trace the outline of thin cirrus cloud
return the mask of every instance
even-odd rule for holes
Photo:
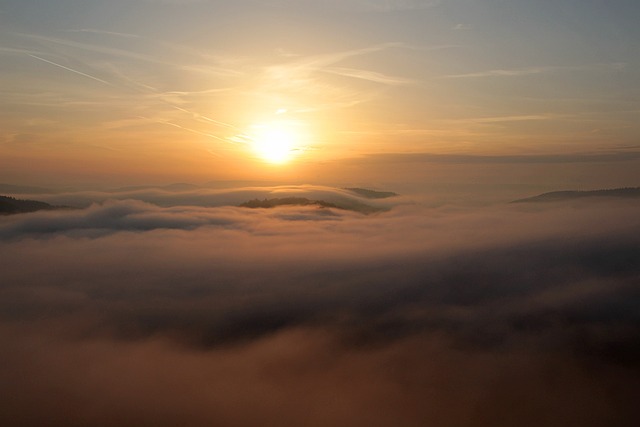
[[[471,78],[494,77],[512,77],[551,73],[565,71],[621,71],[625,69],[626,64],[621,62],[616,62],[612,63],[606,63],[590,64],[575,66],[546,66],[522,68],[510,69],[497,69],[473,73],[446,75],[440,78]]]
[[[442,4],[441,0],[359,0],[359,3],[374,10],[383,12],[400,11],[412,11],[432,8]]]
[[[372,71],[337,67],[332,67],[321,70],[325,72],[347,77],[389,85],[407,85],[417,83],[413,80],[405,78],[386,75],[385,74]]]
[[[95,43],[78,42],[73,40],[30,34],[15,33],[16,36],[33,41],[41,45],[36,52],[5,49],[9,53],[24,53],[34,59],[65,70],[82,78],[89,79],[107,85],[116,90],[118,94],[136,98],[143,103],[151,106],[155,105],[157,111],[158,104],[180,112],[175,120],[192,119],[200,122],[233,128],[233,125],[217,120],[178,105],[185,103],[185,99],[204,92],[163,92],[138,79],[133,79],[119,69],[117,64],[95,61],[94,54],[105,55],[122,59],[154,63],[183,70],[217,75],[238,76],[238,71],[225,71],[214,65],[201,66],[184,64],[174,64],[159,60],[155,56]],[[173,126],[185,131],[211,137],[226,142],[227,140],[221,136],[195,129],[192,125],[184,123],[175,123],[165,118],[155,117],[147,119],[151,122]],[[141,38],[133,35],[85,29],[74,31],[84,33],[89,32],[113,37]],[[197,53],[190,51],[186,52],[198,61],[210,61],[212,58],[204,58]],[[226,87],[203,91],[210,94],[226,92]],[[169,48],[185,52],[178,46],[170,46]],[[72,62],[73,66],[64,64]],[[65,47],[62,51],[57,47]]]
[[[402,43],[384,43],[366,47],[317,55],[309,55],[293,60],[265,68],[266,74],[277,80],[284,82],[292,78],[296,79],[307,78],[310,74],[318,71],[331,70],[330,66],[347,59],[398,47],[403,47]],[[362,70],[360,72],[367,72]]]
[[[479,209],[427,208],[409,203],[373,217],[307,207],[249,210],[225,206],[208,208],[184,205],[163,208],[136,200],[107,202],[80,210],[44,212],[6,217],[0,236],[0,335],[4,344],[0,356],[0,409],[16,425],[42,425],[54,419],[66,425],[130,426],[142,420],[163,426],[186,421],[195,426],[217,424],[248,426],[263,424],[382,426],[422,426],[425,420],[438,420],[439,425],[506,426],[515,418],[527,425],[548,424],[562,416],[568,426],[622,425],[638,413],[631,395],[638,381],[637,279],[640,272],[638,203],[604,202],[534,206],[496,206]],[[87,398],[97,404],[85,411]],[[35,401],[41,410],[30,410]]]
[[[217,73],[221,75],[237,75],[237,71],[232,69],[216,67],[211,64],[207,69],[201,68],[193,67],[188,64],[168,61],[164,59],[160,59],[155,55],[148,53],[137,52],[133,50],[110,46],[106,44],[90,43],[63,38],[23,33],[13,33],[13,35],[26,39],[31,40],[48,48],[53,53],[61,55],[68,55],[78,59],[90,55],[98,54],[138,61],[180,69],[186,71],[194,71],[212,73]],[[192,50],[187,51],[177,46],[173,46],[175,50],[183,54],[188,54],[195,55]],[[74,53],[69,51],[59,52],[59,47],[75,49],[78,53]],[[104,35],[114,35],[114,33],[106,33],[102,31],[95,32]],[[80,32],[86,32],[89,30],[83,30]],[[153,41],[154,45],[159,42]],[[133,37],[136,35],[128,35]]]
[[[325,3],[332,7],[340,9],[345,9],[354,11],[375,12],[397,12],[426,10],[440,5],[443,1],[439,0],[343,0],[339,1],[333,0],[327,0]],[[299,0],[270,0],[267,4],[283,7],[289,7],[298,5],[303,2]],[[302,0],[307,3],[314,3],[308,0]]]
[[[220,65],[224,64],[236,66],[247,59],[229,54],[225,55],[218,55],[191,47],[183,44],[169,42],[165,40],[160,40],[136,34],[117,32],[88,28],[76,29],[65,30],[69,33],[79,33],[103,35],[119,38],[139,39],[151,44],[168,49],[175,53],[183,55],[186,54],[193,56],[191,57],[214,62]],[[213,68],[218,74],[225,75],[237,75],[241,74],[237,70],[230,68]],[[193,68],[197,66],[187,66]]]
[[[486,117],[482,117],[465,119],[459,120],[462,122],[485,123],[514,122],[512,121],[528,121],[547,120],[557,118],[557,116],[547,115],[518,115],[516,116],[506,116]]]
[[[372,54],[390,49],[407,47],[401,43],[382,43],[355,49],[343,50],[322,54],[297,56],[292,54],[282,55],[275,63],[256,68],[256,73],[258,77],[258,84],[248,90],[262,99],[281,99],[299,106],[290,110],[300,113],[310,113],[322,110],[339,110],[367,102],[376,96],[375,89],[356,88],[338,84],[327,79],[327,75],[340,75],[390,85],[407,84],[408,80],[391,76],[372,70],[335,67],[334,65],[349,59]]]
[[[233,129],[235,125],[227,120],[219,120],[197,112],[200,107],[187,108],[186,104],[198,102],[194,97],[200,97],[204,94],[227,98],[239,95],[252,94],[252,98],[267,99],[284,96],[288,101],[301,106],[291,109],[299,113],[307,113],[320,110],[340,109],[365,102],[375,95],[362,89],[357,90],[328,82],[320,73],[346,76],[357,79],[388,85],[401,85],[415,83],[408,79],[388,75],[372,70],[333,66],[347,59],[405,46],[399,43],[386,43],[317,55],[285,56],[276,57],[272,64],[267,66],[232,56],[227,57],[203,52],[182,46],[153,40],[138,35],[91,29],[67,30],[70,35],[90,33],[101,37],[101,41],[92,43],[70,39],[33,34],[13,33],[14,36],[33,43],[37,49],[32,52],[12,49],[10,53],[17,54],[24,53],[36,60],[75,74],[80,78],[84,78],[112,86],[124,95],[140,98],[140,103],[156,110],[156,114],[145,113],[144,117],[155,123],[170,125],[188,132],[206,136],[210,134],[216,139],[227,140],[229,135],[204,131],[184,120],[194,120],[203,124],[214,123]],[[190,90],[173,89],[169,82],[158,84],[158,76],[143,77],[148,73],[143,67],[147,65],[161,65],[165,72],[175,71],[193,73],[215,78],[216,87],[194,88]],[[189,60],[173,63],[149,53],[129,49],[110,41],[124,38],[137,39],[145,43],[172,50]],[[177,111],[168,116],[168,110],[161,114],[154,102],[159,102]],[[141,63],[135,77],[131,77],[131,64]],[[254,84],[247,80],[246,76],[257,76]],[[119,60],[130,63],[124,68]]]

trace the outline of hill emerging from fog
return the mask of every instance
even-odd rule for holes
[[[393,192],[383,191],[379,191],[362,188],[344,188],[347,190],[360,196],[371,199],[383,199],[398,196],[398,194]]]
[[[379,212],[385,210],[385,209],[353,201],[349,201],[348,203],[334,203],[322,200],[314,200],[303,197],[284,197],[286,198],[254,199],[240,204],[239,207],[252,208],[252,209],[261,208],[274,208],[284,206],[316,206],[320,208],[333,208],[353,211],[365,214],[369,214]]]
[[[23,200],[5,196],[0,196],[0,215],[9,215],[14,214],[34,212],[42,210],[50,210],[63,208],[58,206],[54,206],[45,202],[30,200]]]
[[[246,208],[256,208],[297,207],[331,210],[338,209],[367,214],[390,210],[398,201],[393,199],[398,194],[388,191],[380,191],[363,188],[341,188],[313,185],[289,185],[236,187],[222,188],[180,183],[162,186],[133,186],[102,190],[67,190],[30,196],[22,193],[8,193],[2,208],[3,214],[26,212],[72,206],[81,209],[115,200],[135,200],[161,207],[189,206],[210,207],[232,206]],[[20,190],[25,187],[12,186]],[[40,201],[26,200],[20,199],[34,199]]]
[[[591,198],[610,198],[621,199],[640,198],[640,187],[629,187],[627,188],[608,189],[602,190],[578,191],[557,191],[545,193],[532,197],[515,200],[511,203],[551,202]]]

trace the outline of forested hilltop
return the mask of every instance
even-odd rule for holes
[[[24,213],[33,212],[41,210],[51,210],[61,208],[41,201],[27,200],[16,199],[16,198],[5,196],[0,196],[0,215],[6,215]]]

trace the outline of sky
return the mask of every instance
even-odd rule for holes
[[[204,182],[215,180],[267,180],[313,184],[374,181],[378,184],[453,180],[452,175],[462,183],[484,179],[478,163],[510,168],[497,174],[508,180],[546,188],[563,186],[592,187],[601,179],[606,186],[637,185],[640,88],[639,6],[632,0],[597,1],[451,0],[297,0],[116,0],[108,2],[93,0],[4,0],[0,5],[0,90],[2,94],[0,118],[0,183],[108,186],[139,183]],[[274,150],[267,134],[286,143],[283,149],[288,161],[275,164],[259,146]],[[522,172],[522,157],[537,165]]]
[[[0,0],[0,425],[28,427],[213,427],[398,427],[569,427],[638,426],[637,390],[640,383],[640,81],[640,2],[621,0],[232,0]],[[589,197],[530,198],[546,191],[607,189],[633,187]],[[7,208],[20,202],[3,196],[49,203],[49,210],[4,215]]]

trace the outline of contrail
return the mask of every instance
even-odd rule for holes
[[[162,121],[153,119],[143,116],[137,116],[140,118],[151,121],[157,123],[172,126],[186,131],[205,136],[220,140],[220,141],[230,143],[230,141],[212,134],[185,127],[181,125],[172,122],[166,121]]]
[[[42,61],[58,67],[62,68],[66,70],[83,76],[94,80],[110,86],[114,86],[112,84],[106,81],[101,79],[71,68],[65,66],[48,60],[37,56],[32,54],[28,54],[28,57],[29,56]]]
[[[234,129],[238,129],[237,127],[231,124],[219,121],[190,110],[180,107],[164,99],[160,98],[160,102],[170,106],[173,108],[191,115],[195,118],[203,120],[217,125]],[[156,96],[162,97],[163,94],[157,89],[130,78],[117,70],[111,70],[116,72],[119,77],[135,85],[145,89],[136,88],[131,89],[137,92],[146,95],[150,92]]]
[[[198,119],[202,119],[208,122],[213,123],[217,125],[234,129],[239,129],[235,126],[227,123],[221,122],[216,120],[200,114],[193,111],[188,110],[173,104],[163,100],[162,101],[169,105],[178,110],[192,115]]]
[[[82,72],[43,58],[32,54],[27,55],[31,57],[66,70],[80,75],[113,87],[115,87],[112,83]],[[230,124],[218,121],[189,110],[183,108],[162,99],[161,101],[174,108],[183,112],[190,114],[196,118],[221,126],[236,129],[238,128]],[[187,131],[211,137],[228,143],[229,141],[211,134],[198,131],[169,122],[158,122],[186,130]],[[152,88],[146,87],[147,90],[151,90],[158,95],[161,95]],[[141,84],[136,82],[132,83]]]

